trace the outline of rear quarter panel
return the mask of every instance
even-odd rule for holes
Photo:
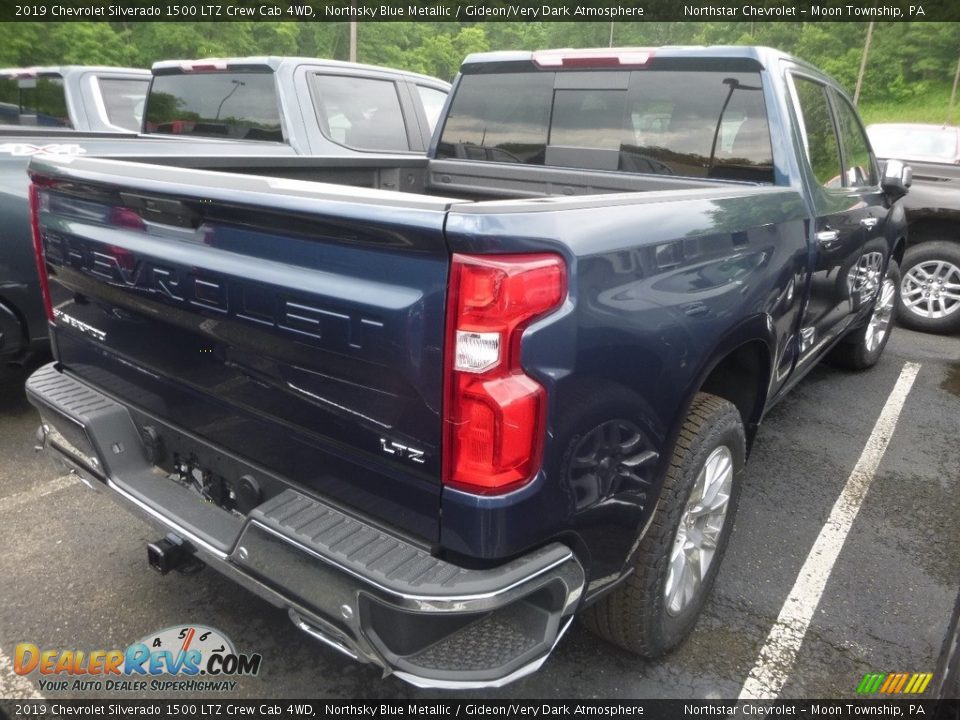
[[[449,549],[469,555],[492,557],[522,550],[546,536],[564,537],[585,559],[595,585],[618,575],[652,510],[675,437],[698,386],[720,357],[744,342],[760,339],[768,350],[772,367],[790,367],[808,265],[804,202],[798,192],[781,188],[728,188],[716,190],[552,200],[532,204],[490,203],[486,210],[453,208],[447,221],[447,235],[452,251],[479,253],[553,251],[563,255],[569,267],[569,297],[561,309],[530,327],[523,338],[523,367],[549,390],[550,403],[544,467],[531,484],[504,497],[480,498],[444,488],[441,543]],[[558,468],[565,450],[556,434],[566,414],[584,411],[565,402],[578,388],[609,385],[634,394],[648,408],[643,429],[659,460],[648,468],[643,487],[574,487]],[[783,379],[773,372],[766,390],[772,394]]]

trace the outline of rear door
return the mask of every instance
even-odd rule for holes
[[[448,259],[442,228],[448,201],[301,182],[81,159],[69,164],[53,160],[36,162],[31,168],[55,179],[42,191],[40,219],[56,317],[55,341],[63,367],[133,407],[252,462],[303,489],[340,502],[429,541],[436,539],[439,508],[442,376],[441,358]]]
[[[85,90],[82,95],[84,109],[91,129],[108,129],[120,131],[139,132],[142,128],[146,97],[150,81],[150,75],[137,76],[99,71],[82,74],[79,85]]]
[[[845,179],[840,135],[828,87],[815,78],[796,72],[790,75],[797,116],[806,151],[806,168],[814,212],[812,233],[815,257],[808,302],[801,326],[799,363],[807,362],[819,356],[821,350],[853,321],[859,305],[854,299],[856,277],[869,226],[872,231],[874,209],[864,204],[861,188],[853,186]]]

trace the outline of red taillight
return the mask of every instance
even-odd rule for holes
[[[209,72],[224,71],[228,70],[228,63],[224,60],[206,60],[202,61],[184,61],[180,63],[180,68],[182,72]]]
[[[520,342],[523,329],[537,318],[559,307],[566,294],[566,272],[562,257],[553,254],[473,256],[457,254],[453,257],[447,308],[448,318],[446,357],[444,427],[445,483],[466,491],[483,494],[504,493],[532,479],[540,464],[545,429],[546,392],[540,384],[524,373],[520,363]]]
[[[42,240],[39,224],[40,201],[38,184],[35,182],[30,185],[29,196],[32,234],[35,257],[39,276],[39,284],[47,318],[51,323],[54,319],[53,308],[50,293]]]

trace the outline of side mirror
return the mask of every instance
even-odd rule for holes
[[[912,168],[901,161],[892,159],[886,161],[882,169],[882,175],[881,186],[883,190],[892,200],[896,200],[906,195],[912,183]]]

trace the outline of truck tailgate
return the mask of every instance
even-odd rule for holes
[[[443,327],[449,259],[442,228],[450,200],[284,180],[156,167],[105,160],[42,158],[31,163],[55,320],[53,336],[63,370],[143,412],[142,424],[154,417],[183,433],[259,463],[266,473],[361,512],[430,543],[437,541],[439,514]],[[170,438],[165,456],[217,471],[217,458],[190,458],[190,442]]]

